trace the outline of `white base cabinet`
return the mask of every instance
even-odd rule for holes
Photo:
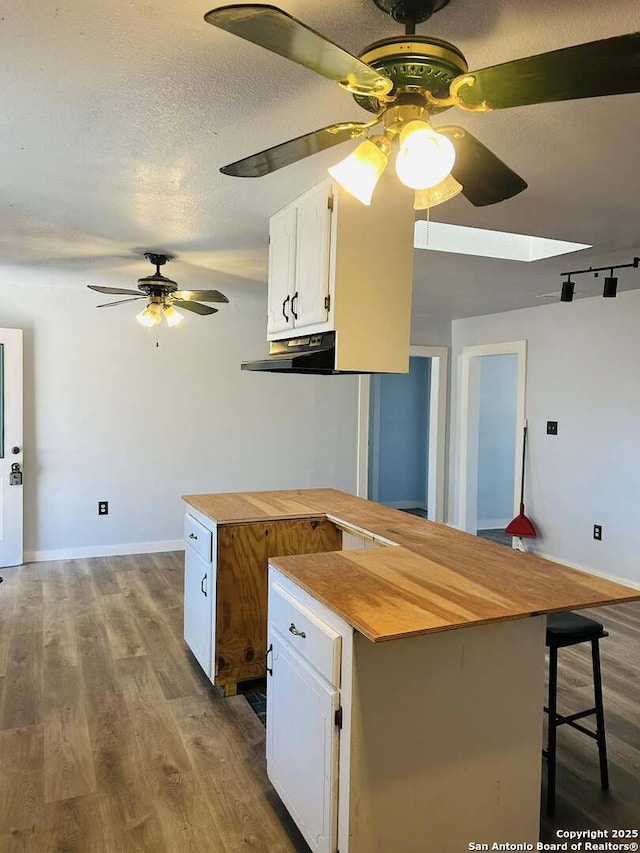
[[[208,677],[213,679],[213,657],[216,609],[215,546],[213,533],[188,512],[185,517],[184,622],[183,634],[185,641]]]
[[[313,851],[328,853],[384,853],[388,851],[458,853],[473,842],[535,843],[538,839],[540,809],[545,617],[537,617],[372,643],[272,566],[270,570],[269,635],[272,651],[268,656],[267,753],[268,775]],[[340,705],[343,726],[331,725],[331,711]],[[337,665],[330,659],[338,646],[341,654]],[[320,642],[325,631],[330,640]]]
[[[270,719],[267,746],[268,773],[273,784],[313,851],[320,853],[332,853],[336,849],[337,829],[338,737],[335,715],[340,705],[339,690],[331,685],[299,655],[277,630],[270,626],[270,633],[273,677],[268,680],[267,697]]]

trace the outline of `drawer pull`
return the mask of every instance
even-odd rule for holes
[[[201,591],[205,597],[207,597],[207,593],[205,589],[204,588],[204,584],[207,579],[207,575],[206,572],[201,581]]]
[[[294,623],[292,622],[289,628],[289,632],[296,636],[298,636],[302,638],[306,638],[306,633],[303,631],[299,631],[296,627]]]
[[[198,538],[199,537],[192,532],[190,533],[189,534],[189,538],[193,540],[197,540]]]
[[[268,656],[273,653],[273,646],[271,643],[265,654],[265,663],[266,671],[271,677],[273,674],[273,668],[268,666]]]

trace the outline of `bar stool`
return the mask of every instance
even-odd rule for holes
[[[548,707],[543,708],[549,716],[548,739],[547,749],[542,752],[547,758],[547,813],[551,815],[555,810],[556,776],[556,731],[559,726],[566,724],[596,740],[598,745],[601,783],[602,790],[608,791],[609,785],[599,646],[599,639],[609,636],[601,623],[572,612],[549,614],[546,633],[546,644],[550,651]],[[557,675],[558,649],[589,641],[591,642],[595,707],[565,716],[557,714]],[[576,721],[592,715],[596,716],[596,729],[594,733]]]

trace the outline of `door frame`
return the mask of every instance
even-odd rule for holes
[[[2,465],[2,479],[8,481],[11,463],[19,463],[24,474],[23,393],[23,330],[4,328],[0,332],[4,349],[4,374],[3,378],[4,408],[4,458],[0,461]],[[5,567],[22,565],[24,561],[24,485],[11,487],[5,486],[11,493],[3,495],[2,510],[4,517],[1,521],[6,531],[13,530],[16,534],[11,549],[2,555],[0,566]],[[13,445],[20,448],[18,454],[13,454],[10,449]]]
[[[431,359],[427,496],[427,508],[435,507],[435,512],[428,509],[430,520],[444,522],[445,516],[446,438],[449,383],[448,369],[449,347],[410,346],[409,357],[419,357]],[[368,466],[369,447],[370,385],[371,376],[362,374],[359,378],[358,411],[357,479],[357,496],[368,498],[369,477]]]
[[[473,434],[472,413],[476,418],[478,414],[478,406],[473,404],[474,388],[473,359],[485,356],[508,354],[516,354],[518,359],[516,413],[516,434],[514,468],[514,516],[518,514],[520,501],[520,488],[522,473],[522,456],[524,436],[524,427],[526,423],[526,392],[527,340],[513,341],[464,347],[460,356],[461,374],[459,404],[460,421],[459,434],[459,450],[457,518],[457,527],[475,535],[477,530],[469,531],[469,502],[468,497],[471,456],[469,452],[470,448],[470,439]],[[477,452],[474,462],[477,470]]]

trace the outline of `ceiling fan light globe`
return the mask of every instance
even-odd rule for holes
[[[388,155],[381,147],[371,140],[365,140],[345,159],[328,169],[329,174],[350,194],[366,206],[370,205],[374,190],[388,163]]]
[[[435,186],[430,188],[415,190],[413,210],[425,210],[450,200],[456,196],[463,190],[463,186],[450,173],[445,179]]]
[[[164,316],[167,324],[170,328],[175,326],[180,323],[183,319],[183,315],[179,312],[172,306],[167,306],[164,310]]]
[[[429,189],[441,183],[450,173],[455,163],[455,150],[451,141],[445,136],[436,132],[427,122],[416,120],[407,123],[400,135],[399,142],[400,146],[396,160],[396,173],[401,182],[414,190]]]
[[[142,325],[149,328],[156,326],[161,322],[162,317],[162,313],[159,307],[154,303],[152,303],[136,316],[136,320]]]

